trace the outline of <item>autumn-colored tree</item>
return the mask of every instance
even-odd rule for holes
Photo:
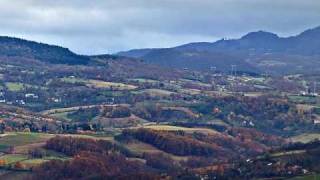
[[[25,165],[20,162],[17,162],[14,164],[14,168],[17,169],[25,169]]]
[[[7,163],[5,159],[0,159],[0,166],[5,166]]]
[[[210,144],[205,142],[197,141],[191,137],[183,136],[184,133],[180,132],[173,132],[175,133],[164,131],[159,131],[141,128],[137,130],[125,130],[119,137],[123,139],[133,137],[143,142],[151,144],[164,151],[170,153],[177,155],[187,155],[208,156],[212,155],[216,152],[214,147]]]

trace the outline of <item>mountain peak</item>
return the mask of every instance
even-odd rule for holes
[[[264,31],[258,31],[256,32],[251,32],[241,38],[241,39],[252,40],[272,40],[280,38],[276,34]]]

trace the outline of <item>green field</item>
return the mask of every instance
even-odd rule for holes
[[[6,82],[5,85],[8,89],[10,91],[16,92],[24,90],[26,87],[31,88],[40,88],[44,90],[45,90],[48,88],[39,86],[28,84],[16,82]]]
[[[20,91],[24,89],[24,84],[23,83],[19,83],[7,82],[9,83],[5,83],[6,87],[10,90],[8,91],[16,91],[14,92],[19,91]]]
[[[28,156],[27,155],[13,154],[8,154],[0,157],[1,160],[5,160],[6,164],[10,164],[25,160],[29,159],[28,158]]]
[[[49,157],[45,157],[41,159],[42,158],[29,159],[25,159],[18,162],[20,162],[26,166],[29,167],[31,167],[39,165],[45,162],[47,162],[51,160],[66,160],[71,159],[67,157],[63,157],[47,156]]]
[[[49,134],[41,133],[33,133],[17,132],[8,133],[3,135],[0,139],[0,149],[4,151],[4,153],[9,153],[6,151],[9,147],[13,147],[13,150],[9,154],[5,154],[0,156],[0,160],[4,160],[4,166],[13,165],[17,162],[19,162],[24,165],[24,169],[29,169],[42,163],[54,159],[66,160],[70,158],[62,154],[54,151],[43,149],[43,146],[48,139],[54,136]],[[45,153],[44,158],[33,158],[29,155],[29,151],[38,148],[42,148]]]
[[[13,146],[18,146],[27,145],[27,144],[43,142],[51,137],[52,137],[52,135],[40,133],[30,133],[18,132],[16,133],[9,133],[4,136],[0,138],[0,147]]]
[[[66,78],[61,78],[61,80],[65,82],[74,84],[75,83],[82,83],[89,87],[98,88],[110,88],[120,90],[132,90],[137,88],[136,86],[122,83],[109,82],[98,80],[89,79],[73,78],[68,77]]]
[[[33,166],[31,165],[37,165],[48,161],[50,160],[42,159],[28,159],[26,160],[21,161],[21,163],[29,165]]]
[[[292,96],[288,96],[290,101],[297,103],[309,104],[313,104],[316,103],[318,98],[316,97],[309,96],[305,96],[291,95]]]
[[[89,81],[84,79],[79,78],[65,77],[60,79],[64,82],[71,83],[86,83]]]

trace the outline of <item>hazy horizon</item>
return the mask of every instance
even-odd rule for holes
[[[238,38],[249,32],[261,30],[275,33],[282,37],[296,35],[307,29],[319,26],[320,12],[320,2],[315,2],[311,0],[302,1],[294,0],[283,0],[275,2],[264,0],[253,1],[247,0],[235,0],[213,1],[206,0],[198,1],[188,0],[184,1],[180,0],[149,1],[145,0],[131,1],[127,0],[121,1],[112,0],[105,2],[95,0],[88,2],[80,0],[73,0],[65,2],[61,0],[52,2],[35,0],[27,0],[22,2],[17,0],[5,0],[0,2],[0,36],[11,36],[66,47],[79,54],[103,54],[140,48],[149,48],[172,47],[191,42],[213,42],[222,38]]]

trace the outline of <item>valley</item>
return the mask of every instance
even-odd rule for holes
[[[64,48],[13,38],[0,38],[0,67],[0,178],[11,179],[40,179],[45,176],[49,179],[58,179],[82,177],[93,178],[109,177],[115,179],[127,179],[129,176],[142,179],[212,179],[245,178],[250,179],[308,177],[319,175],[320,99],[318,85],[320,73],[297,73],[282,75],[275,75],[256,72],[242,72],[235,70],[225,72],[212,68],[208,72],[190,68],[176,68],[156,65],[140,59],[115,55],[79,56]],[[83,171],[73,171],[79,168]]]

